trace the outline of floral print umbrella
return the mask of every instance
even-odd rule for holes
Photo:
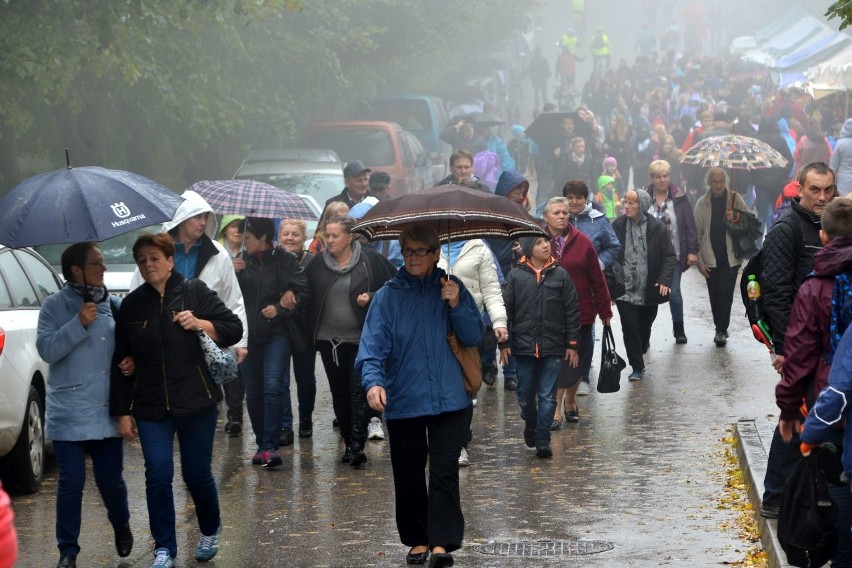
[[[683,163],[698,165],[703,168],[718,167],[729,169],[754,170],[776,167],[786,167],[788,163],[787,159],[765,142],[749,137],[732,134],[708,138],[699,142],[688,149],[679,160]]]

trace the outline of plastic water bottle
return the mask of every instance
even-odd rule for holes
[[[756,275],[748,275],[747,291],[748,299],[753,301],[759,299],[761,296],[761,288],[759,283],[756,279]]]

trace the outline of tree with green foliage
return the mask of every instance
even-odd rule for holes
[[[199,179],[229,177],[249,148],[298,145],[300,129],[309,121],[346,116],[351,109],[387,89],[410,88],[428,90],[446,70],[465,65],[468,53],[487,52],[497,40],[511,35],[535,0],[467,0],[448,9],[443,0],[0,0],[0,129],[0,195],[24,177],[64,165],[63,147],[69,147],[73,165],[99,165],[138,172],[178,190]]]
[[[838,0],[830,5],[825,15],[830,19],[836,18],[840,18],[839,29],[842,30],[848,26],[852,20],[852,0]]]

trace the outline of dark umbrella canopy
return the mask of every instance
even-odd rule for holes
[[[492,114],[483,112],[472,112],[460,116],[453,120],[462,119],[471,122],[477,126],[484,125],[492,126],[505,124],[504,120]]]
[[[134,230],[170,220],[183,199],[169,189],[149,179],[134,173],[91,166],[85,167],[66,168],[28,178],[13,188],[0,202],[0,242],[13,248],[53,244],[66,244],[89,241],[100,242]]]
[[[534,218],[517,204],[504,197],[455,185],[443,185],[394,198],[380,201],[370,209],[352,229],[372,240],[398,239],[403,230],[411,226],[423,224],[434,227],[442,242],[479,238],[517,239],[524,236],[547,236]]]
[[[584,138],[588,145],[592,137],[591,127],[575,112],[543,112],[537,116],[533,122],[525,129],[525,134],[531,138],[541,148],[543,152],[548,153],[561,144],[564,137],[562,123],[564,119],[569,117],[574,120],[574,135]]]

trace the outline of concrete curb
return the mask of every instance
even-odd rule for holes
[[[786,556],[777,539],[777,520],[764,518],[759,515],[762,495],[764,490],[763,481],[766,471],[767,457],[772,437],[773,431],[769,425],[762,429],[754,419],[740,419],[736,424],[737,453],[741,468],[743,471],[749,497],[753,505],[755,517],[760,531],[762,544],[767,556],[767,560],[769,568],[786,568],[790,566],[786,561]]]

